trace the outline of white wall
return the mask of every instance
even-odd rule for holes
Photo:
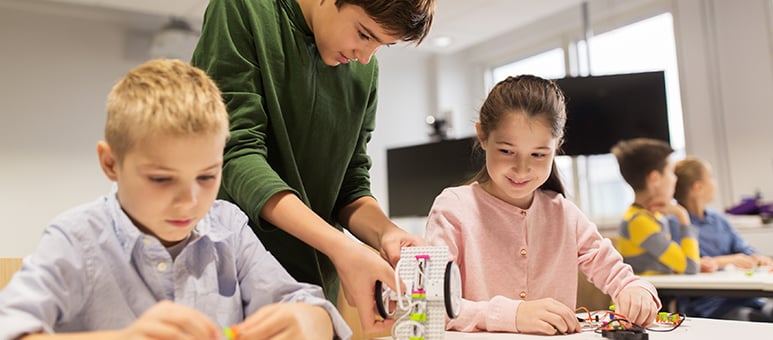
[[[686,146],[688,152],[709,160],[714,166],[719,178],[723,206],[728,206],[744,195],[750,195],[759,189],[766,200],[773,200],[773,138],[771,132],[773,117],[770,101],[773,90],[773,56],[771,46],[771,19],[773,9],[769,0],[734,1],[730,0],[680,0],[673,1],[686,134]]]
[[[104,103],[111,86],[137,62],[124,59],[125,33],[120,27],[107,23],[5,8],[0,11],[0,45],[2,49],[0,68],[0,207],[0,256],[22,256],[33,251],[44,225],[63,210],[94,199],[99,195],[106,193],[110,186],[98,166],[95,150],[96,142],[101,139],[104,122]]]

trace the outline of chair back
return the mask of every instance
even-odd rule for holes
[[[15,273],[19,270],[22,264],[22,258],[0,258],[0,290],[2,290],[10,280]]]

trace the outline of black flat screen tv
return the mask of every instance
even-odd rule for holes
[[[389,213],[389,217],[416,217],[427,216],[436,196],[446,187],[461,185],[476,174],[481,168],[484,162],[482,153],[473,151],[475,137],[470,137],[461,139],[445,140],[424,144],[387,149],[387,170]]]
[[[670,142],[664,71],[597,76],[564,78],[555,80],[559,87],[564,91],[567,102],[567,120],[563,146],[560,154],[575,156],[580,155],[595,155],[609,153],[612,146],[619,141],[639,137],[647,137]]]

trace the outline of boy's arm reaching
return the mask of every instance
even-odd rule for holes
[[[313,328],[320,332],[325,332],[328,328],[334,330],[336,335],[343,339],[351,338],[351,331],[343,318],[334,305],[325,299],[320,287],[309,284],[297,282],[261,244],[248,225],[246,216],[242,216],[242,220],[237,222],[242,225],[239,235],[235,239],[234,253],[237,260],[237,268],[244,308],[244,315],[248,316],[243,323],[243,327],[262,329],[269,326],[269,319],[255,315],[269,315],[262,309],[274,310],[279,313],[276,317],[287,318],[294,320],[290,324],[294,331],[301,331],[305,328]],[[311,317],[309,322],[296,320],[300,315]],[[324,311],[326,318],[319,318],[319,311]],[[303,306],[284,306],[285,304],[292,305],[302,302]]]

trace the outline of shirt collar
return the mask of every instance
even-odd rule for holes
[[[136,243],[144,237],[155,237],[141,232],[122,209],[116,195],[118,191],[114,190],[104,198],[111,217],[113,230],[122,249],[127,261],[131,258],[131,254],[136,245]],[[194,243],[199,242],[203,239],[208,239],[214,243],[222,241],[229,237],[231,233],[227,228],[212,228],[212,220],[211,211],[201,219],[193,230],[196,237],[189,242],[187,246],[191,246]]]
[[[299,29],[306,35],[313,38],[313,33],[311,29],[308,25],[301,9],[300,5],[297,0],[281,0],[280,2],[282,6],[285,10],[295,26]]]

